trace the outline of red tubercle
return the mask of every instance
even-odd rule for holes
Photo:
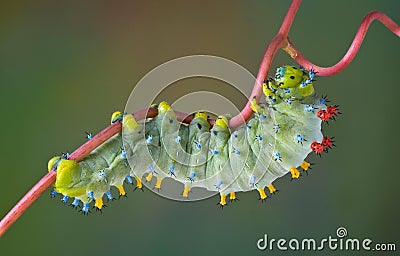
[[[318,155],[320,155],[324,150],[324,148],[322,144],[315,141],[311,143],[310,147],[312,150],[313,151]]]
[[[342,113],[340,112],[339,111],[339,105],[335,105],[333,106],[327,106],[326,111],[332,116],[330,117],[336,116]]]
[[[321,119],[323,121],[328,121],[331,117],[331,115],[325,110],[319,110],[316,115],[317,115],[317,117]]]
[[[335,147],[334,141],[334,137],[327,138],[329,137],[325,136],[324,136],[322,140],[321,145],[322,145],[325,152],[328,152],[328,149],[331,149],[334,145]]]
[[[335,120],[335,116],[336,116],[342,113],[339,111],[338,105],[333,105],[335,106],[327,106],[326,110],[319,110],[316,115],[317,115],[318,119],[319,118],[323,121]]]

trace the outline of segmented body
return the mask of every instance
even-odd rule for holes
[[[108,199],[113,198],[110,192],[110,186],[118,187],[121,196],[126,194],[122,185],[124,180],[132,183],[131,177],[136,177],[137,188],[142,188],[142,177],[149,181],[156,179],[155,188],[160,189],[163,178],[170,177],[184,184],[182,196],[187,197],[191,187],[201,187],[211,191],[218,191],[221,195],[220,205],[225,205],[227,194],[232,200],[236,199],[236,192],[243,191],[258,190],[261,200],[268,198],[264,190],[267,186],[271,194],[277,191],[271,183],[276,179],[290,172],[293,179],[300,176],[299,167],[306,171],[311,165],[304,160],[312,150],[318,154],[333,146],[333,138],[323,137],[321,130],[321,123],[334,118],[339,112],[337,106],[326,106],[326,98],[317,98],[312,83],[315,77],[315,72],[288,66],[278,69],[274,79],[267,80],[262,86],[267,102],[259,105],[252,101],[253,117],[240,127],[232,131],[228,127],[228,119],[224,116],[219,116],[212,128],[209,124],[206,113],[201,111],[197,112],[190,124],[182,124],[178,121],[172,108],[165,102],[158,104],[158,116],[138,123],[132,115],[114,115],[112,120],[122,122],[123,132],[111,138],[78,163],[57,157],[49,161],[49,169],[57,167],[57,178],[54,190],[64,195],[64,201],[74,197],[73,206],[79,206],[79,200],[83,202],[82,212],[87,213],[88,205],[93,199],[98,210],[103,207],[102,199],[105,194]]]

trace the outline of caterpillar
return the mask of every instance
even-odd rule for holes
[[[98,211],[104,207],[103,198],[115,199],[110,190],[113,186],[117,188],[121,197],[126,195],[123,185],[124,181],[131,184],[136,180],[135,189],[143,189],[143,182],[155,181],[154,189],[161,189],[163,179],[168,177],[185,184],[181,196],[187,199],[192,188],[197,187],[220,193],[220,199],[218,203],[221,207],[226,206],[228,198],[231,202],[237,199],[236,193],[257,190],[261,201],[267,200],[268,194],[273,194],[277,191],[273,183],[277,179],[289,173],[292,179],[299,179],[301,170],[305,172],[311,169],[311,163],[304,160],[313,151],[319,156],[334,146],[334,138],[325,136],[321,132],[322,122],[333,120],[340,113],[337,105],[329,106],[326,96],[318,97],[313,86],[316,76],[316,71],[290,66],[278,67],[274,77],[264,81],[262,88],[267,102],[257,104],[255,97],[251,102],[253,116],[243,125],[231,131],[228,126],[228,116],[220,114],[211,127],[206,111],[197,111],[189,124],[180,123],[170,105],[165,101],[151,107],[158,108],[158,116],[138,122],[133,115],[116,112],[111,116],[111,123],[122,122],[122,132],[115,135],[93,151],[81,161],[77,162],[68,159],[68,154],[52,157],[48,163],[48,170],[56,169],[57,176],[51,196],[62,195],[62,201],[66,203],[72,199],[71,206],[80,208],[82,213],[88,214],[91,202]]]

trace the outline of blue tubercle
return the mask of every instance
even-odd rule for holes
[[[108,199],[109,201],[110,199],[110,201],[114,199],[110,191],[109,190],[105,192],[107,193],[105,193]]]
[[[62,202],[65,203],[69,200],[70,197],[66,195],[64,195],[62,199]]]
[[[275,124],[273,128],[276,133],[278,132],[280,128],[281,128],[279,124]]]
[[[176,178],[175,174],[174,170],[175,170],[174,164],[173,166],[172,164],[169,168],[169,173],[171,176],[175,176]]]
[[[74,198],[73,203],[72,201],[71,206],[75,207],[75,208],[79,207],[79,204],[80,200],[76,198]]]
[[[130,175],[128,173],[125,178],[126,178],[126,179],[129,184],[133,184],[133,182]]]
[[[295,138],[296,142],[303,144],[301,143],[304,141],[306,141],[304,137],[305,136],[303,136],[299,134],[298,134],[294,136],[296,137]]]
[[[275,152],[273,156],[275,161],[281,161],[281,156],[280,152]]]
[[[154,168],[152,164],[150,164],[149,163],[148,168],[150,171],[150,173],[154,174],[152,175],[156,174],[157,174],[157,173]]]
[[[322,96],[323,97],[319,100],[319,104],[320,103],[324,105],[326,105],[327,101],[328,102],[330,101],[325,97],[327,96]]]
[[[86,132],[86,133],[88,140],[91,140],[93,138],[93,134],[88,132]]]
[[[237,130],[232,133],[235,138],[237,138],[238,134],[238,131]]]
[[[50,192],[50,197],[52,197],[52,198],[57,196],[58,194],[58,192],[54,190],[52,190],[51,194]]]
[[[195,142],[196,148],[200,150],[202,147],[200,143],[196,141]]]
[[[89,211],[89,208],[90,204],[88,203],[84,203],[81,211],[82,211],[83,214],[87,215]]]
[[[106,174],[104,170],[100,170],[98,174],[99,178],[103,180],[101,181],[107,182],[106,177],[105,179]]]
[[[265,115],[261,114],[259,114],[260,119],[263,120],[266,118]]]
[[[182,137],[181,136],[177,136],[175,140],[178,144],[179,143],[182,141]]]
[[[263,139],[263,137],[259,135],[258,135],[254,138],[258,141],[262,141]]]
[[[235,149],[234,148],[233,152],[238,155],[242,154],[241,153],[239,150]]]
[[[127,154],[125,149],[122,149],[121,153],[121,157],[123,158],[127,158],[126,157]]]
[[[286,93],[291,93],[291,90],[289,88],[285,88],[284,91]]]
[[[190,176],[186,178],[188,178],[191,182],[193,182],[196,175],[196,173],[195,172],[191,172]]]
[[[146,138],[146,143],[149,144],[151,144],[153,140],[153,136],[152,135],[148,135],[147,140]]]
[[[250,178],[250,182],[249,182],[251,187],[254,187],[256,184],[256,178],[253,174]]]
[[[292,98],[287,99],[287,104],[290,105],[292,104],[295,98],[294,97],[290,97]]]
[[[316,77],[316,73],[314,69],[310,69],[308,73],[309,74],[309,78],[312,80]]]
[[[93,200],[94,200],[94,195],[93,191],[89,191],[88,194],[88,199]]]
[[[217,184],[215,186],[217,190],[220,190],[221,188],[221,184],[222,186],[223,182],[222,180],[219,180]]]
[[[211,149],[210,150],[213,155],[218,155],[219,153],[217,150]]]
[[[312,105],[307,105],[305,106],[305,110],[306,112],[310,112],[314,113],[315,108],[316,109],[318,108],[316,108]]]

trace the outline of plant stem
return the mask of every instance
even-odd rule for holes
[[[374,11],[369,13],[364,17],[356,34],[348,50],[341,60],[336,64],[330,67],[321,67],[314,64],[305,57],[296,49],[294,45],[289,42],[291,50],[295,52],[295,56],[294,59],[301,65],[308,70],[312,68],[313,69],[318,72],[318,76],[330,76],[338,73],[348,66],[358,52],[370,25],[374,20],[377,20],[384,24],[387,28],[399,37],[400,37],[400,26],[397,24],[385,14],[378,11]]]
[[[262,92],[262,85],[267,76],[271,64],[274,57],[279,49],[286,47],[288,43],[287,39],[290,28],[293,22],[294,18],[301,3],[301,0],[293,0],[283,21],[278,33],[267,47],[263,58],[261,62],[257,77],[250,97],[246,105],[240,113],[234,117],[229,121],[229,127],[235,128],[241,125],[249,119],[253,113],[251,109],[251,102],[254,97],[256,97],[257,104],[259,102]]]

